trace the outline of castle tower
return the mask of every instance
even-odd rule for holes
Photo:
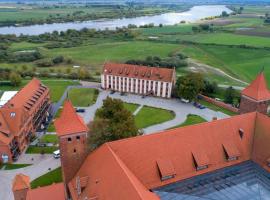
[[[58,137],[59,137],[60,150],[62,170],[63,179],[66,189],[67,193],[67,186],[70,181],[75,175],[88,154],[87,142],[87,138],[88,128],[84,123],[83,119],[77,114],[71,102],[68,99],[64,104],[62,112],[60,118],[56,119],[54,123]]]
[[[267,87],[267,85],[263,72],[261,72],[253,82],[246,88],[241,92],[241,100],[239,112],[242,114],[256,111],[265,114],[267,114],[270,100],[270,93]]]
[[[13,181],[12,189],[14,196],[14,200],[26,200],[28,190],[30,189],[30,179],[29,177],[22,174],[17,174],[19,175],[16,175]]]

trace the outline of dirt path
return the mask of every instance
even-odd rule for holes
[[[205,72],[209,71],[215,73],[215,74],[223,76],[235,81],[242,84],[247,85],[248,85],[248,83],[239,79],[236,78],[228,74],[220,69],[216,68],[206,64],[201,63],[193,59],[189,58],[188,61],[188,63],[190,67],[191,71],[196,71]]]

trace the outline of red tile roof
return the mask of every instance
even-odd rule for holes
[[[61,136],[77,133],[86,132],[88,131],[88,127],[85,124],[83,120],[76,112],[71,102],[72,101],[66,100],[68,101],[65,101],[62,112],[59,118],[55,120],[54,124],[58,135]]]
[[[15,191],[26,189],[29,189],[30,187],[30,178],[28,176],[21,174],[17,174],[14,179],[13,182],[12,190]]]
[[[149,80],[161,81],[166,82],[170,82],[174,81],[175,75],[175,71],[176,70],[167,68],[151,67],[143,66],[126,64],[114,63],[107,63],[104,65],[103,74],[105,75],[109,75],[134,78]]]
[[[63,183],[59,183],[57,184],[53,184],[48,186],[42,187],[41,187],[34,189],[28,191],[27,194],[26,200],[64,200],[66,199],[65,196],[64,184]]]
[[[169,130],[163,132],[150,135],[136,137],[107,143],[89,155],[77,174],[69,185],[73,199],[84,199],[87,195],[90,199],[96,197],[100,200],[107,199],[113,200],[124,199],[139,199],[143,200],[154,199],[159,199],[155,195],[149,192],[149,190],[188,178],[253,159],[256,162],[266,165],[266,161],[270,156],[270,136],[269,132],[270,126],[270,118],[258,113],[250,113],[221,120],[214,121],[186,127]],[[76,177],[84,177],[86,176],[90,177],[87,185],[84,189],[81,195],[77,195],[75,184]],[[175,177],[162,181],[161,178],[160,169],[164,174],[175,174]],[[237,160],[227,161],[224,146],[228,155],[233,156],[239,156]],[[195,160],[200,166],[208,165],[207,169],[197,170]],[[240,129],[244,134],[242,138],[239,133]],[[117,179],[117,185],[113,182]]]
[[[2,107],[0,109],[0,141],[3,143],[8,144],[16,134],[18,134],[25,123],[31,114],[31,113],[35,112],[35,108],[39,105],[38,102],[43,100],[43,97],[49,93],[49,92],[48,88],[43,85],[42,84],[38,79],[34,78],[23,88],[11,99]],[[41,87],[44,91],[40,97],[36,100],[35,101],[29,110],[27,110],[27,104],[30,100],[37,92]],[[6,135],[10,135],[8,139],[5,139]],[[5,135],[2,134],[4,133]]]
[[[242,91],[242,95],[244,95],[258,101],[266,100],[270,100],[270,93],[268,89],[267,85],[263,72],[261,72],[253,82],[246,88]]]

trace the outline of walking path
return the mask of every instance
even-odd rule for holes
[[[23,163],[34,164],[31,166],[14,170],[0,170],[0,199],[3,200],[12,200],[14,199],[12,191],[12,182],[16,174],[22,173],[30,177],[31,181],[50,171],[49,168],[52,170],[57,168],[60,167],[60,160],[58,159],[59,160],[54,159],[52,155],[31,155],[25,154],[20,156],[20,160],[23,162],[17,162],[19,163]],[[34,158],[34,160],[31,159]]]
[[[142,103],[134,112],[133,114],[134,116],[138,114],[141,109],[142,109],[144,105]]]

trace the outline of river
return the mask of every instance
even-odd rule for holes
[[[191,22],[195,22],[206,17],[217,16],[221,15],[222,11],[226,11],[228,13],[233,12],[224,5],[212,5],[210,6],[194,6],[189,10],[185,12],[175,12],[167,13],[151,16],[147,16],[131,18],[97,20],[78,22],[57,23],[51,24],[34,25],[17,27],[12,26],[6,27],[0,27],[0,34],[14,34],[18,35],[22,34],[27,35],[37,35],[42,34],[47,32],[60,31],[65,31],[69,29],[74,29],[79,30],[83,28],[89,28],[103,30],[107,28],[110,29],[114,29],[118,27],[128,26],[129,24],[133,24],[138,26],[153,23],[156,25],[162,24],[165,25],[173,25],[182,21]]]

